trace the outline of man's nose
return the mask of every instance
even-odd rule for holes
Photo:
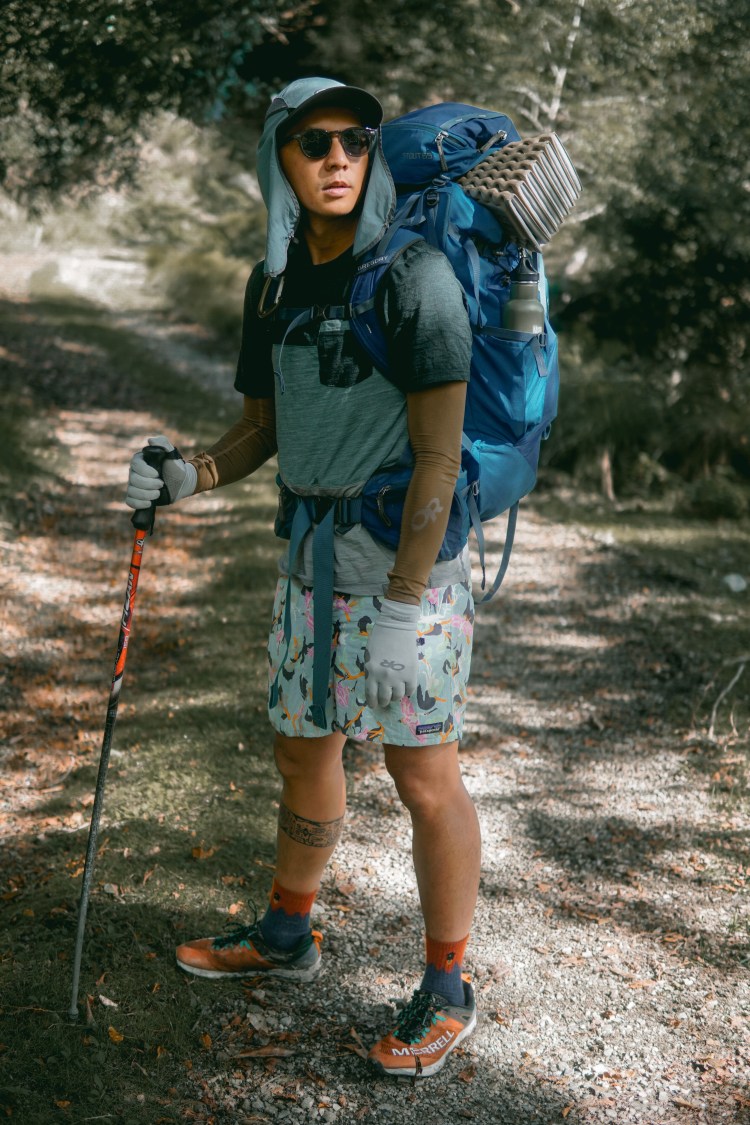
[[[348,157],[343,147],[340,137],[336,136],[332,138],[331,148],[326,159],[327,165],[331,167],[339,167],[348,165]]]

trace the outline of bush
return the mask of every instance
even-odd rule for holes
[[[685,515],[706,519],[739,519],[746,515],[750,507],[750,491],[747,486],[726,476],[717,475],[693,482],[687,490],[683,509]]]
[[[250,270],[249,266],[237,259],[225,257],[220,251],[175,251],[153,254],[149,262],[155,284],[161,287],[171,311],[180,319],[197,323],[207,328],[219,338],[231,338],[233,348],[239,341],[242,319],[244,290]]]

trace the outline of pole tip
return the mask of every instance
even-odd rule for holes
[[[78,1021],[79,1016],[79,1012],[77,1007],[71,1007],[68,1012],[68,1018],[69,1022],[74,1023]]]

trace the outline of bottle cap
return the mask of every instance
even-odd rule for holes
[[[534,267],[531,260],[527,254],[522,254],[517,266],[513,271],[511,276],[513,281],[517,283],[537,283],[539,279],[538,271]]]

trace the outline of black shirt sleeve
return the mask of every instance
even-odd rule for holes
[[[237,391],[251,398],[274,398],[274,380],[272,354],[272,339],[268,322],[258,316],[257,310],[264,282],[263,262],[259,262],[254,268],[247,283],[244,302],[242,333],[241,343],[234,386]]]

